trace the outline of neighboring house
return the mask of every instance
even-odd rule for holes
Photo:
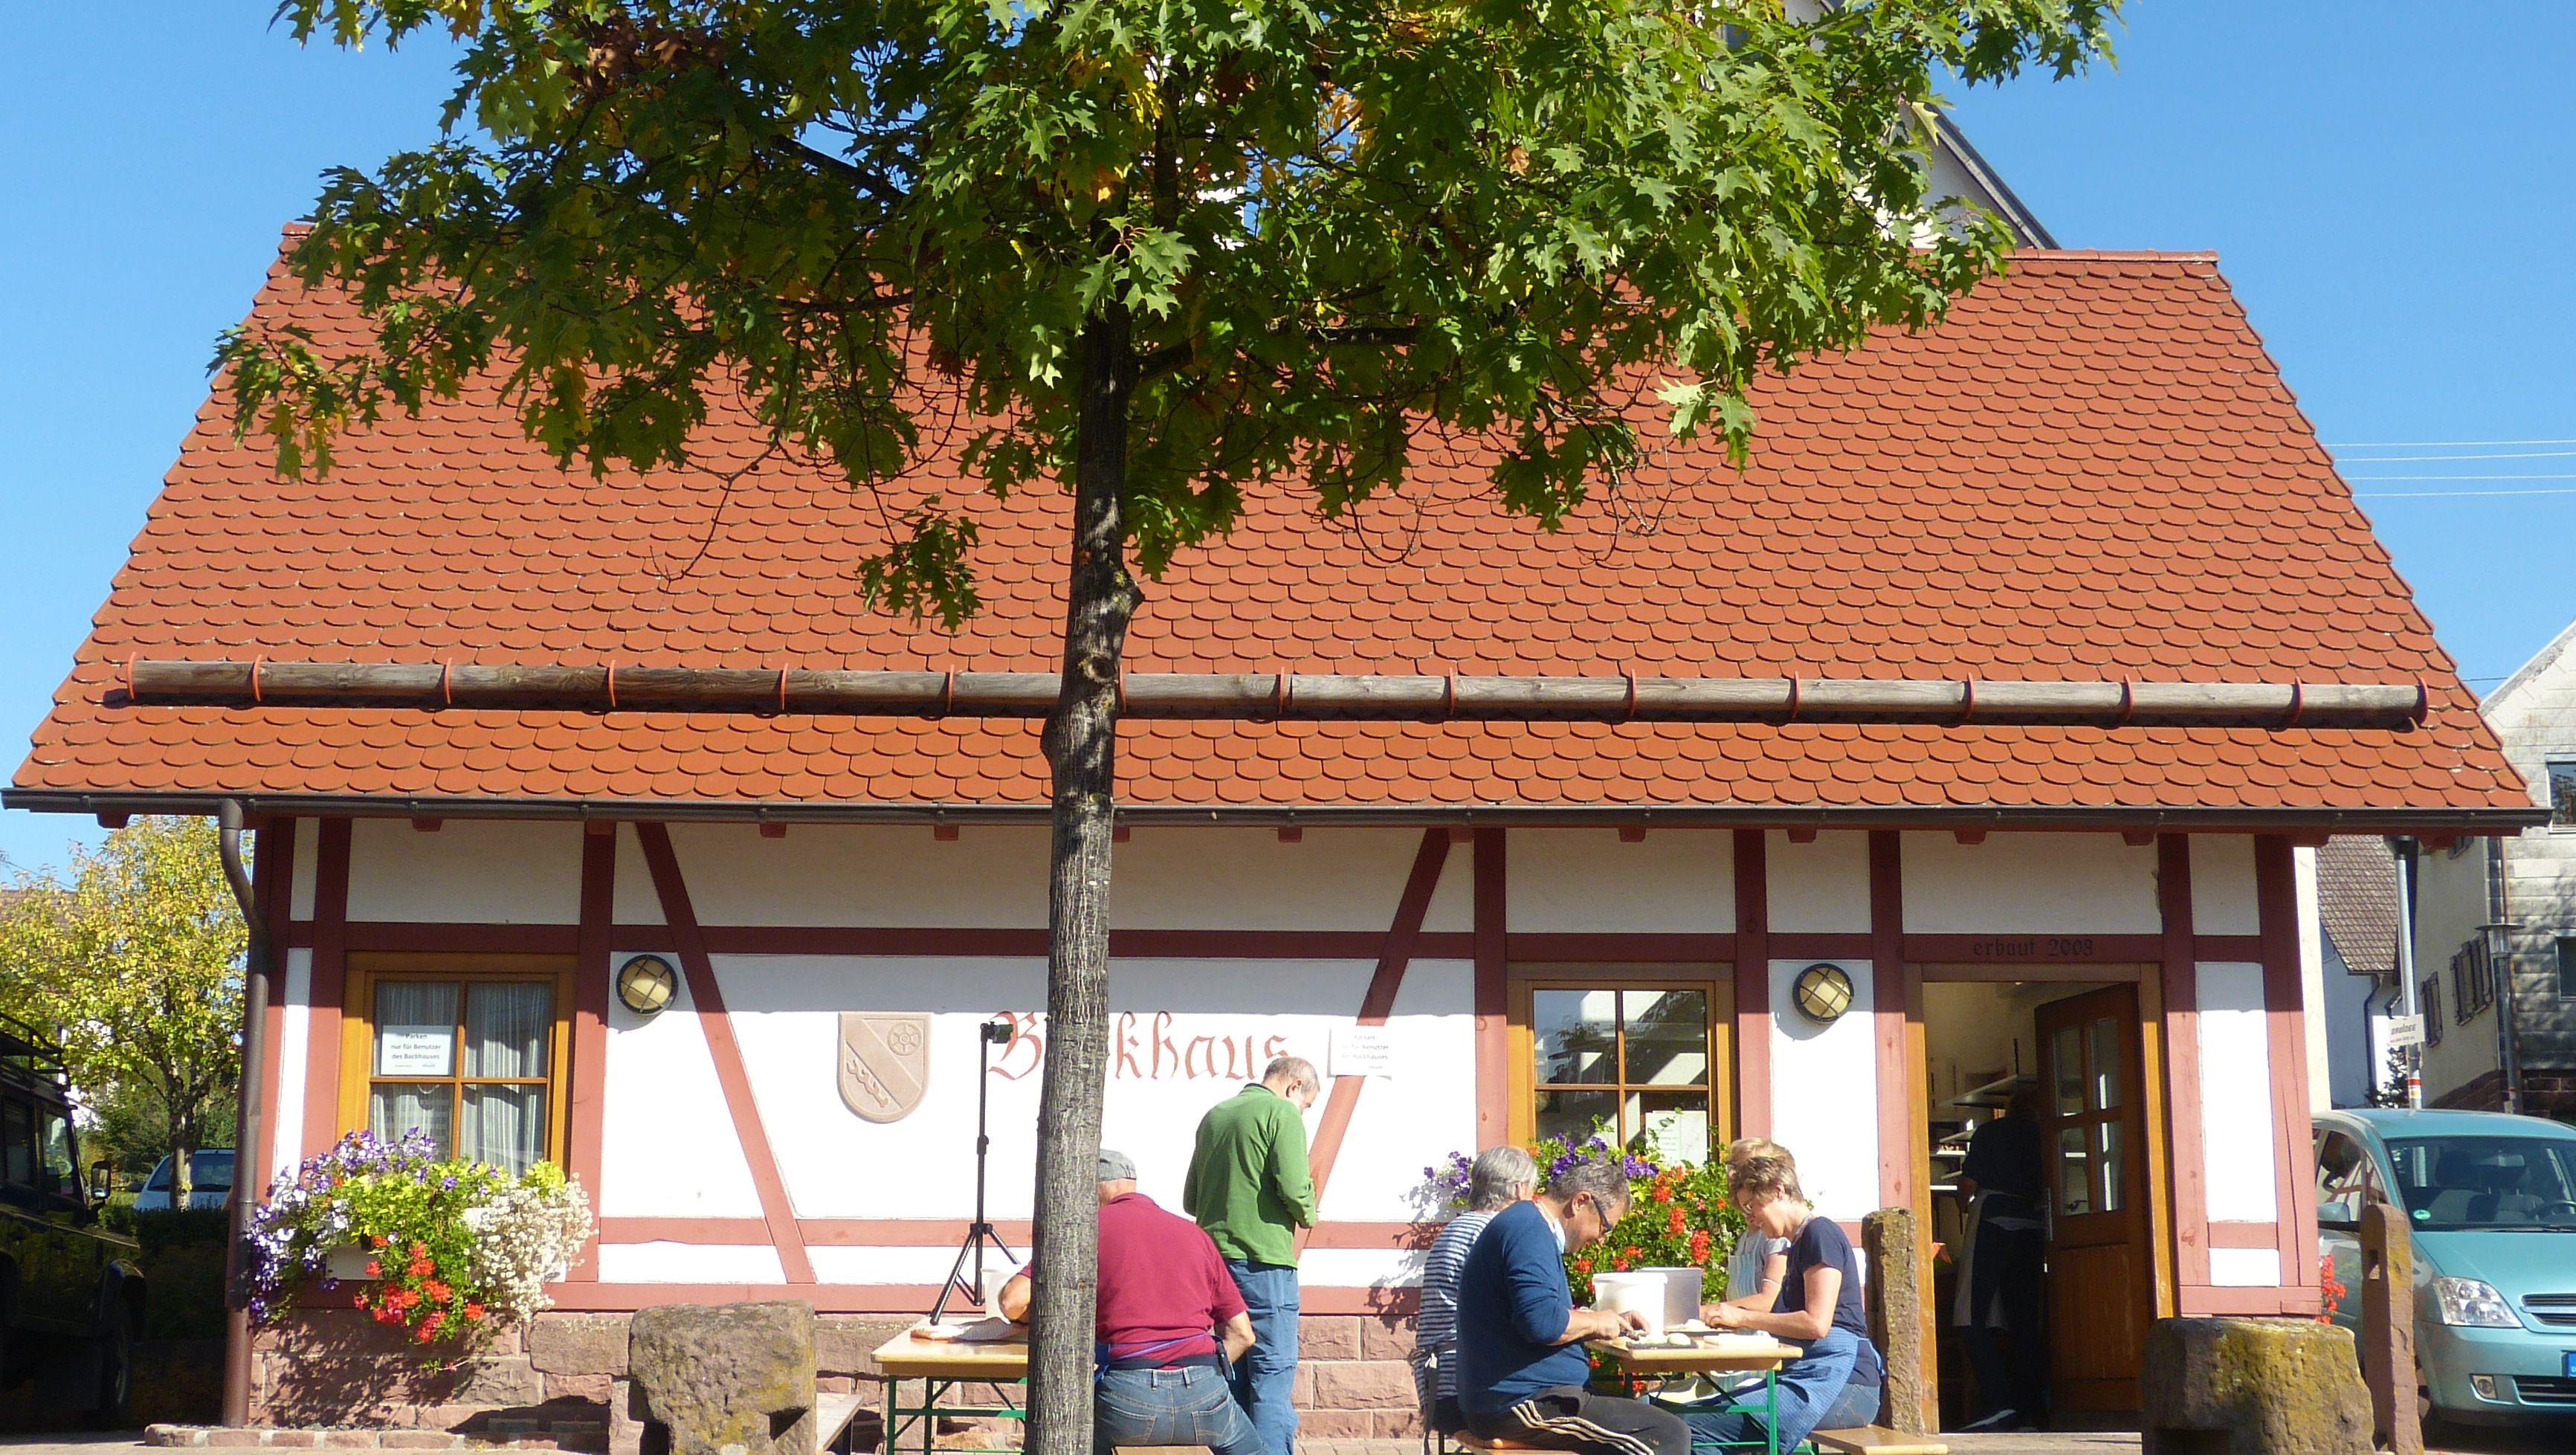
[[[1351,527],[1317,522],[1299,488],[1250,491],[1245,522],[1150,581],[1129,642],[1131,671],[2262,682],[2283,686],[2281,721],[2229,727],[1592,723],[1131,721],[1122,734],[1107,1131],[1161,1195],[1176,1186],[1199,1111],[1286,1050],[1336,1079],[1313,1119],[1321,1214],[1301,1267],[1313,1344],[1378,1368],[1318,1368],[1316,1429],[1389,1436],[1413,1429],[1399,1319],[1411,1294],[1415,1179],[1444,1153],[1608,1121],[1676,1159],[1750,1132],[1787,1142],[1827,1216],[1908,1206],[1928,1247],[1955,1138],[2026,1076],[2050,1080],[2059,1391],[2066,1408],[2133,1406],[2145,1329],[2158,1316],[2317,1310],[2310,1065],[2317,847],[2331,835],[2507,833],[2540,818],[2208,256],[2027,252],[1934,327],[1759,381],[1759,439],[1740,470],[1716,440],[1661,443],[1625,498],[1549,534],[1492,506],[1474,446],[1449,448]],[[1042,488],[981,509],[982,614],[952,634],[869,610],[858,577],[885,526],[867,497],[762,450],[749,420],[721,401],[703,439],[715,474],[602,475],[556,464],[490,384],[349,435],[328,478],[280,482],[217,397],[201,414],[6,799],[14,807],[105,815],[247,808],[277,967],[252,1187],[353,1129],[429,1126],[474,1156],[559,1159],[592,1192],[602,1225],[508,1387],[596,1402],[605,1366],[565,1361],[564,1320],[680,1301],[804,1298],[838,1321],[922,1313],[970,1218],[978,1079],[991,1090],[995,1221],[1023,1247],[1043,1057],[1048,790],[1034,722],[1006,720],[135,706],[120,685],[131,658],[1058,670],[1066,501]],[[360,1315],[315,1305],[259,1365],[258,1416],[301,1423],[376,1419],[386,1387],[353,1356]],[[2291,683],[2422,683],[2423,721],[2404,731],[2302,723]],[[260,324],[352,338],[351,306],[274,271],[253,307]],[[840,1330],[826,1372],[864,1374],[866,1342]],[[677,984],[630,1009],[619,982],[670,971]],[[1000,1016],[1012,1034],[979,1077],[978,1026]],[[972,494],[949,454],[922,469]]]
[[[2317,850],[2318,909],[2323,965],[2320,1002],[2314,1015],[2326,1047],[2328,1102],[2338,1108],[2364,1106],[2388,1080],[2387,1016],[2394,1011],[2397,993],[2399,917],[2397,864],[2388,841],[2379,836],[2336,835]]]
[[[2415,972],[2426,999],[2426,1103],[2469,1108],[2504,1108],[2518,1082],[2520,1110],[2576,1121],[2576,650],[2576,626],[2569,627],[2484,700],[2482,711],[2549,820],[2519,834],[2425,852]],[[2498,973],[2490,938],[2504,939],[2509,976]],[[2484,932],[2487,925],[2511,925],[2499,938]]]

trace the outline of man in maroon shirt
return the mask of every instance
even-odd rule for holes
[[[1167,1212],[1137,1191],[1136,1165],[1124,1154],[1104,1149],[1099,1156],[1099,1227],[1094,1450],[1106,1455],[1116,1446],[1204,1445],[1219,1455],[1264,1455],[1263,1441],[1231,1394],[1225,1371],[1255,1340],[1244,1301],[1212,1241],[1193,1221]],[[1034,1263],[1006,1282],[997,1299],[1004,1316],[1023,1322],[1027,1317]]]

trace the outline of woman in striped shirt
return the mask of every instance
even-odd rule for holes
[[[1511,1146],[1498,1146],[1481,1151],[1470,1166],[1467,1209],[1446,1224],[1430,1246],[1424,1267],[1413,1364],[1418,1394],[1428,1426],[1451,1435],[1463,1428],[1464,1417],[1457,1399],[1456,1320],[1458,1278],[1476,1238],[1498,1212],[1534,1194],[1537,1178],[1535,1163],[1527,1151]]]

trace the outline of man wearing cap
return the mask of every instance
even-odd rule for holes
[[[1204,1445],[1220,1455],[1264,1455],[1264,1442],[1232,1395],[1226,1372],[1254,1342],[1253,1328],[1242,1297],[1210,1237],[1191,1221],[1169,1213],[1138,1191],[1136,1165],[1124,1153],[1103,1149],[1098,1158],[1099,1229],[1095,1359],[1099,1370],[1094,1403],[1094,1451],[1106,1455],[1119,1446]],[[1006,1318],[1027,1320],[1034,1264],[1006,1282],[997,1300]]]

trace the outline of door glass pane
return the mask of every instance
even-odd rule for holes
[[[1627,1128],[1631,1136],[1642,1135],[1649,1149],[1648,1156],[1660,1164],[1708,1162],[1711,1152],[1707,1094],[1703,1091],[1681,1092],[1631,1092],[1626,1099]]]
[[[415,1128],[427,1134],[438,1156],[450,1156],[453,1143],[454,1087],[449,1083],[379,1083],[371,1088],[370,1129],[377,1137],[392,1140]]]
[[[22,1104],[0,1105],[0,1144],[0,1179],[17,1186],[32,1188],[34,1181],[32,1123],[28,1109]]]
[[[1623,1136],[1618,1127],[1618,1092],[1603,1091],[1550,1091],[1538,1093],[1534,1129],[1539,1139],[1554,1136],[1578,1139],[1588,1134],[1597,1123],[1609,1122],[1611,1136]]]
[[[2058,1153],[2058,1180],[2061,1214],[2084,1215],[2094,1211],[2087,1154],[2087,1129],[2081,1126],[2068,1126],[2060,1129]]]
[[[2057,1029],[2053,1040],[2053,1057],[2054,1095],[2057,1114],[2061,1116],[2081,1115],[2086,1109],[2084,1063],[2076,1028],[2068,1026]]]
[[[1605,990],[1535,990],[1532,995],[1532,1028],[1536,1080],[1540,1085],[1605,1084],[1616,1082],[1615,1053],[1617,991]]]
[[[2119,1211],[2124,1205],[2125,1156],[2122,1138],[2122,1124],[2116,1120],[2108,1120],[2098,1124],[2098,1207],[2103,1212]]]
[[[394,1077],[446,1077],[455,1075],[455,1048],[459,986],[454,982],[381,980],[375,988],[375,1075]]]
[[[1705,993],[1697,990],[1633,991],[1622,992],[1626,1037],[1626,1081],[1633,1084],[1704,1086],[1708,1081],[1708,1015]]]
[[[546,1076],[547,1043],[552,1021],[552,984],[545,982],[492,982],[471,984],[466,995],[465,1077],[536,1078]]]
[[[79,1186],[67,1123],[63,1117],[48,1110],[39,1114],[39,1153],[38,1184],[40,1191],[58,1194],[72,1193]]]
[[[2114,1109],[2122,1104],[2120,1037],[2119,1021],[2104,1017],[2088,1023],[2089,1045],[2088,1049],[2092,1081],[2092,1108],[2098,1110]]]
[[[458,1141],[458,1156],[487,1163],[517,1175],[543,1157],[545,1148],[545,1087],[483,1085],[466,1087]]]

